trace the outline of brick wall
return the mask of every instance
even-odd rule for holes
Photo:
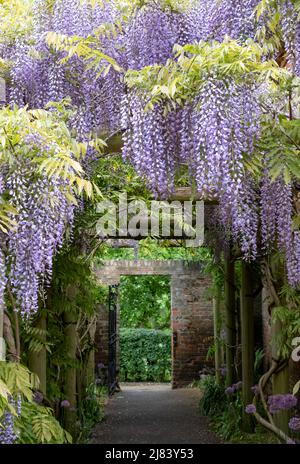
[[[174,388],[184,386],[188,384],[194,379],[199,379],[199,371],[202,366],[207,363],[206,358],[208,348],[212,341],[213,327],[211,303],[205,299],[205,293],[209,285],[209,280],[197,272],[191,272],[185,271],[185,273],[173,276],[171,288],[172,307],[171,318],[172,322],[173,344],[173,369],[172,384]]]
[[[97,327],[95,337],[95,343],[96,347],[95,351],[95,355],[96,371],[98,370],[97,366],[101,363],[107,366],[108,362],[108,306],[104,305],[99,305],[98,310]]]
[[[194,379],[199,379],[199,371],[203,365],[208,363],[206,359],[207,351],[212,342],[213,332],[213,319],[211,302],[206,300],[206,293],[211,280],[203,274],[200,263],[190,263],[182,261],[172,260],[157,261],[153,260],[136,260],[132,261],[118,260],[104,261],[103,266],[94,269],[101,284],[112,285],[120,282],[120,277],[124,275],[171,275],[171,317],[172,339],[172,388],[186,386]],[[107,363],[108,349],[104,348],[108,346],[107,321],[107,311],[100,310],[98,324],[97,352],[96,362]]]

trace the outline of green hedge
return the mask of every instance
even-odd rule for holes
[[[128,329],[124,328],[120,330],[120,381],[140,381],[167,382],[171,380],[171,335],[170,331],[167,332],[158,330],[146,329]]]

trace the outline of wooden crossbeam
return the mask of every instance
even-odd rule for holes
[[[208,195],[198,193],[193,191],[191,187],[179,187],[175,189],[175,192],[166,200],[171,201],[188,201],[192,200],[195,201],[199,201],[203,200],[207,204],[218,204],[218,200],[217,197],[213,198],[208,198]],[[122,152],[123,141],[122,140],[122,133],[117,133],[108,139],[106,152],[107,154],[120,153]]]

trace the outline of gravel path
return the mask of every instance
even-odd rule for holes
[[[199,415],[198,408],[198,403],[201,395],[199,389],[193,389],[189,388],[172,390],[170,386],[165,384],[122,384],[122,391],[114,395],[108,402],[106,409],[106,417],[104,421],[96,426],[91,437],[91,443],[98,444],[200,444],[220,443],[218,439],[209,429],[207,418]]]

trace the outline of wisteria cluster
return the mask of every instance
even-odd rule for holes
[[[185,23],[184,36],[189,44],[194,41],[205,40],[213,40],[222,41],[227,34],[234,39],[245,39],[254,37],[256,30],[256,24],[254,10],[258,3],[258,0],[246,0],[242,2],[239,0],[198,0],[193,7],[185,16]]]
[[[166,11],[163,11],[150,4],[149,6],[138,11],[133,20],[128,25],[125,32],[125,44],[126,50],[125,50],[127,65],[128,69],[140,69],[146,66],[165,62],[172,54],[174,44],[178,42],[180,28],[178,26],[177,15],[173,15]]]
[[[173,45],[203,40],[222,40],[227,35],[240,41],[254,37],[257,26],[253,11],[259,0],[197,0],[188,11],[174,11],[150,0],[133,12],[133,16],[112,34],[98,37],[95,31],[105,24],[113,24],[123,19],[114,1],[100,2],[93,7],[87,0],[57,0],[50,9],[48,0],[36,0],[34,8],[34,26],[30,40],[18,42],[7,50],[1,48],[1,55],[13,62],[10,81],[7,87],[9,102],[36,108],[45,106],[48,102],[70,97],[75,112],[69,124],[79,140],[88,140],[92,132],[111,134],[121,129],[123,136],[123,158],[133,163],[138,173],[146,179],[151,190],[159,197],[167,196],[173,189],[176,170],[183,164],[188,165],[191,176],[196,182],[198,191],[207,198],[218,199],[220,205],[217,216],[224,230],[229,231],[233,238],[238,241],[246,259],[254,259],[258,252],[258,235],[261,229],[263,251],[276,240],[286,255],[290,283],[295,286],[300,282],[300,235],[292,231],[292,188],[281,180],[272,183],[267,171],[259,188],[244,172],[243,160],[245,153],[250,157],[260,133],[259,121],[261,113],[257,89],[253,83],[236,83],[231,79],[209,74],[195,100],[166,113],[163,103],[156,104],[151,111],[144,111],[147,100],[133,88],[125,88],[122,74],[110,68],[107,74],[95,76],[94,70],[87,68],[83,60],[76,55],[62,64],[63,52],[56,52],[47,44],[46,35],[50,30],[68,36],[97,37],[99,48],[117,61],[123,70],[138,70],[148,65],[163,64],[172,56]],[[35,182],[33,174],[26,165],[21,165],[7,178],[5,187],[0,172],[0,192],[4,187],[9,190],[12,202],[21,212],[18,218],[18,230],[10,233],[8,245],[9,262],[5,262],[4,254],[0,251],[0,305],[6,283],[6,268],[10,269],[12,291],[16,296],[16,306],[21,307],[24,314],[37,309],[38,290],[43,280],[51,277],[51,260],[62,243],[64,226],[72,223],[75,210],[64,201],[63,183],[42,178]],[[287,12],[282,27],[287,48],[296,64],[297,31],[291,2],[283,2]],[[28,139],[28,146],[40,144],[33,133]],[[94,161],[95,151],[89,147],[89,159]]]
[[[296,432],[300,430],[300,418],[296,416],[295,416],[291,418],[289,422],[289,427],[292,431]]]
[[[4,296],[6,285],[7,280],[6,271],[5,256],[3,252],[0,247],[0,308],[3,308],[4,304]]]
[[[156,111],[146,112],[144,110],[145,102],[138,95],[132,94],[124,97],[122,113],[122,126],[124,130],[123,138],[124,142],[123,151],[123,156],[125,160],[130,160],[133,164],[135,168],[147,181],[149,188],[158,195],[166,194],[172,190],[174,179],[175,162],[174,158],[176,147],[177,134],[180,126],[175,117],[166,118],[163,113],[163,107],[154,109]]]
[[[276,413],[282,410],[286,410],[294,408],[297,404],[297,399],[294,395],[290,394],[275,394],[277,395],[273,395],[269,396],[268,400],[268,404],[269,410],[272,414]]]
[[[245,409],[245,412],[248,414],[254,414],[256,411],[256,406],[253,404],[248,404]]]
[[[100,78],[95,80],[94,72],[86,70],[82,62],[76,58],[63,67],[60,62],[62,55],[51,50],[46,41],[47,32],[53,30],[70,36],[76,34],[85,38],[102,24],[113,22],[115,13],[112,1],[102,6],[96,5],[93,9],[90,3],[77,0],[57,1],[52,12],[48,0],[36,0],[34,10],[34,29],[29,40],[17,41],[14,47],[1,48],[2,58],[9,58],[13,63],[9,85],[7,85],[8,101],[19,106],[27,105],[31,108],[42,108],[50,101],[58,101],[66,97],[71,97],[75,113],[70,123],[72,130],[76,129],[78,140],[87,140],[92,130],[114,129],[119,117],[119,95],[122,85],[120,76],[110,70],[105,81]],[[21,311],[22,315],[28,317],[38,309],[39,288],[51,279],[53,257],[62,244],[66,226],[72,227],[74,216],[74,205],[70,205],[66,199],[67,183],[58,178],[50,179],[46,176],[37,176],[34,168],[25,157],[11,170],[7,170],[4,165],[0,170],[0,195],[5,191],[10,194],[10,203],[18,212],[18,228],[11,231],[8,238],[4,237],[2,242],[5,247],[6,258],[3,253],[4,248],[0,247],[0,304],[4,303],[4,292],[9,279],[10,294],[14,299],[14,309]],[[38,155],[49,156],[55,152],[55,147],[46,146],[39,134],[29,133],[24,141],[28,148]],[[93,160],[94,150],[89,147],[87,159]]]
[[[14,428],[14,418],[12,414],[8,412],[6,412],[3,419],[1,419],[0,436],[0,444],[14,444],[15,441],[17,437]]]
[[[262,252],[269,250],[276,242],[286,258],[289,283],[295,287],[300,284],[300,239],[298,231],[293,231],[292,221],[293,209],[292,186],[280,178],[274,183],[267,171],[259,186],[249,176],[245,176],[243,161],[245,154],[251,158],[254,141],[260,137],[259,121],[262,110],[259,98],[260,90],[250,85],[238,85],[228,79],[220,79],[214,75],[208,75],[205,83],[194,100],[166,115],[161,103],[156,105],[152,111],[142,111],[145,104],[144,96],[133,89],[124,96],[122,108],[122,128],[124,132],[124,158],[132,162],[139,173],[145,177],[151,190],[162,197],[167,196],[174,186],[174,173],[180,164],[188,164],[192,179],[196,180],[198,191],[206,198],[218,198],[220,205],[219,212],[213,215],[239,244],[246,259],[255,259],[258,253],[259,233],[262,235]],[[256,22],[254,11],[257,1],[241,2],[232,1],[208,2],[199,0],[190,11],[181,16],[177,13],[176,18],[180,31],[178,42],[182,44],[199,40],[222,40],[226,35],[241,40],[253,37],[261,24]],[[297,73],[297,32],[300,28],[290,26],[295,23],[297,14],[291,2],[283,2],[284,8],[288,8],[287,15],[283,15],[282,26],[288,49],[293,52],[294,67]],[[169,43],[167,39],[160,47],[161,55],[154,50],[148,60],[144,57],[141,66],[161,62],[168,53]],[[142,14],[148,18],[154,13],[149,7]],[[171,19],[166,22],[171,32]],[[138,70],[138,63],[133,63],[134,68]],[[148,33],[145,25],[143,37]],[[290,21],[285,28],[284,21]],[[149,42],[152,36],[149,32]]]
[[[286,0],[280,3],[281,22],[281,26],[284,43],[290,67],[295,73],[295,74],[300,75],[300,22],[298,17],[298,13],[293,4],[290,0]]]
[[[92,7],[90,3],[78,0],[56,1],[52,12],[48,0],[36,0],[34,11],[34,27],[32,39],[26,43],[17,43],[10,57],[14,64],[11,75],[11,84],[8,88],[8,100],[21,106],[26,104],[33,108],[44,107],[49,101],[59,101],[66,97],[71,97],[73,105],[77,110],[71,126],[78,130],[78,137],[86,140],[92,130],[115,130],[119,121],[119,102],[124,91],[120,75],[112,69],[108,72],[106,79],[101,78],[95,79],[95,71],[87,70],[82,60],[75,56],[66,64],[61,64],[64,53],[53,53],[46,39],[47,33],[51,31],[68,36],[76,36],[86,38],[102,25],[115,23],[116,13],[113,2],[106,2],[102,5],[98,4]],[[121,62],[121,58],[119,53],[117,39],[108,41],[104,37],[101,41],[101,48],[111,56]]]
[[[10,271],[10,281],[11,289],[16,298],[15,305],[16,310],[20,308],[22,315],[29,315],[37,310],[39,290],[41,283],[49,281],[51,276],[53,257],[62,244],[66,225],[72,226],[74,212],[74,208],[67,202],[61,181],[44,177],[35,180],[32,167],[27,167],[21,164],[7,179],[7,186],[9,190],[12,205],[19,211],[17,230],[10,232],[8,244],[8,263]]]
[[[300,268],[300,241],[299,232],[293,230],[292,215],[293,217],[293,192],[291,184],[286,184],[281,177],[275,181],[271,181],[267,172],[263,177],[260,197],[261,203],[261,224],[262,246],[266,252],[270,244],[274,243],[276,237],[280,249],[285,253],[287,264],[288,278],[291,285],[295,287],[299,284]]]
[[[69,408],[70,406],[70,402],[67,400],[65,399],[61,401],[60,406],[63,408]]]
[[[242,387],[242,382],[240,381],[236,383],[229,386],[225,389],[225,394],[230,395],[231,395],[239,391]]]
[[[5,412],[3,417],[0,417],[0,444],[14,444],[18,437],[18,433],[15,429],[14,422],[15,424],[15,417],[10,411]],[[17,415],[21,415],[21,399],[20,397],[17,399],[10,398],[10,404],[15,408]]]
[[[182,164],[188,164],[191,177],[195,179],[198,191],[207,199],[220,199],[220,218],[225,226],[232,226],[232,232],[235,239],[239,240],[244,255],[250,258],[255,258],[257,250],[257,237],[259,218],[256,206],[257,196],[250,179],[245,178],[243,163],[243,155],[253,151],[253,143],[259,132],[258,124],[260,109],[255,94],[255,89],[245,85],[235,85],[227,81],[208,76],[206,82],[194,103],[165,115],[163,107],[158,105],[151,111],[144,112],[145,102],[140,94],[132,92],[124,97],[122,124],[124,131],[123,157],[133,162],[135,169],[145,177],[151,190],[162,196],[172,191],[176,168]]]

